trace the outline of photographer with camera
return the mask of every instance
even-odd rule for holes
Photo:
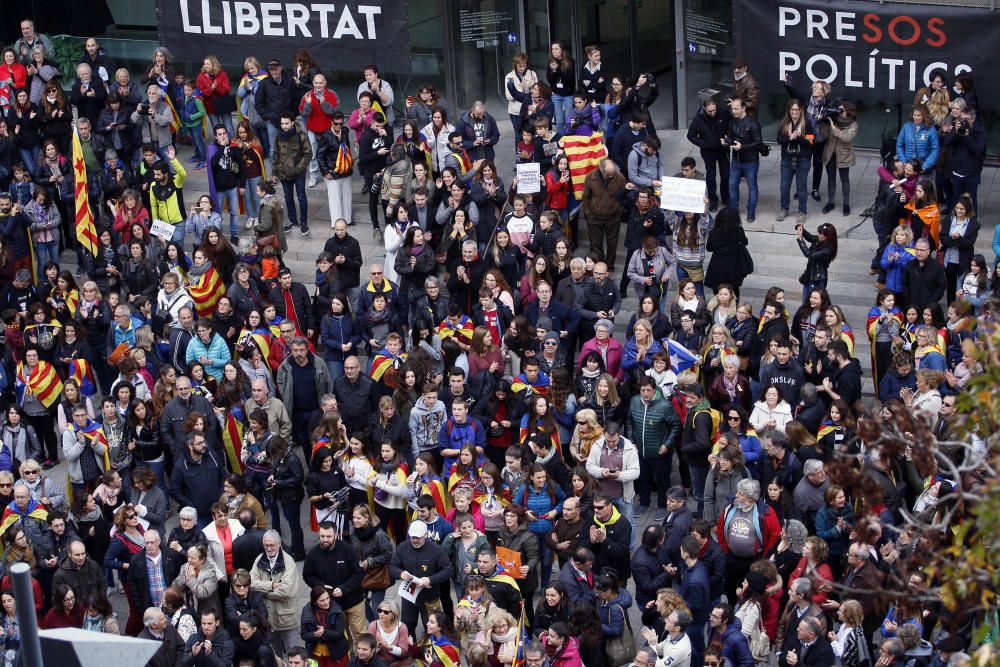
[[[788,215],[791,181],[795,176],[798,204],[797,224],[805,223],[807,212],[807,179],[814,148],[813,143],[813,135],[809,129],[801,100],[792,98],[788,104],[777,134],[777,140],[781,147],[779,210],[776,220],[782,222]]]
[[[758,186],[757,179],[762,146],[761,127],[757,121],[748,115],[748,109],[743,99],[736,97],[730,103],[731,119],[727,134],[720,140],[721,146],[729,148],[731,164],[729,182],[729,205],[739,210],[740,192],[740,182],[745,177],[748,185],[747,223],[754,223],[758,197]]]
[[[131,118],[133,124],[139,127],[141,135],[141,143],[152,145],[161,158],[169,163],[173,158],[167,154],[167,148],[171,146],[171,127],[173,120],[173,114],[169,104],[165,101],[161,88],[155,81],[147,86],[147,100],[139,103]]]
[[[951,191],[948,200],[948,212],[962,195],[968,194],[973,204],[973,210],[979,211],[977,197],[986,148],[986,131],[983,123],[974,109],[969,109],[964,99],[958,98],[951,102],[952,109],[960,111],[957,118],[954,114],[941,125],[943,145],[950,149]]]
[[[810,195],[814,201],[820,202],[818,190],[822,179],[823,169],[822,157],[826,139],[825,128],[821,127],[819,120],[823,110],[830,102],[831,87],[829,83],[818,80],[811,82],[810,95],[806,96],[804,91],[796,88],[791,75],[786,75],[782,81],[790,99],[796,99],[804,101],[804,113],[807,125],[807,134],[813,134],[812,147],[812,184]]]
[[[820,120],[823,125],[827,140],[823,152],[822,161],[825,166],[828,182],[828,200],[822,210],[825,215],[835,208],[836,183],[835,176],[839,173],[843,198],[843,216],[850,216],[850,185],[849,170],[856,162],[853,143],[858,131],[858,124],[855,119],[856,107],[851,101],[842,100],[837,104],[829,104],[822,110]]]
[[[723,206],[729,206],[729,196],[728,183],[730,168],[728,152],[719,140],[727,133],[730,121],[728,107],[719,103],[713,98],[709,98],[704,101],[687,131],[687,139],[700,149],[700,153],[705,165],[707,192],[709,199],[709,211],[714,213],[718,208],[720,196]],[[716,171],[719,175],[719,183],[717,187]]]

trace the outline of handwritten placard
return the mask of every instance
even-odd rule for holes
[[[706,181],[694,179],[671,177],[666,177],[662,181],[661,209],[685,212],[702,213],[705,209]]]

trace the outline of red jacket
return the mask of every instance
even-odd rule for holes
[[[231,85],[228,76],[224,70],[220,70],[213,79],[210,75],[204,72],[200,72],[196,80],[196,84],[202,95],[202,99],[207,113],[210,115],[215,115],[214,106],[214,98],[230,94],[231,90]]]
[[[777,544],[780,538],[781,526],[775,513],[766,503],[758,502],[756,506],[763,525],[758,527],[757,556],[765,556],[771,552]],[[718,542],[725,553],[730,553],[726,538],[725,520],[733,507],[731,503],[719,517],[717,524],[717,532]],[[761,537],[763,542],[761,546]]]
[[[546,199],[546,207],[553,210],[561,211],[567,209],[569,182],[563,183],[559,177],[559,174],[554,169],[547,172],[545,176],[547,190]]]
[[[299,106],[299,111],[305,119],[306,129],[316,134],[321,134],[332,128],[332,115],[339,105],[339,101],[335,93],[328,89],[326,89],[321,104],[314,103],[316,99],[313,90],[303,96]]]
[[[25,66],[19,63],[15,63],[9,67],[6,63],[0,65],[0,81],[6,81],[12,79],[13,83],[12,89],[15,90],[26,87],[27,83],[27,71]]]

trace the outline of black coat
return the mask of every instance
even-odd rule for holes
[[[149,574],[145,550],[132,554],[129,562],[126,591],[132,608],[145,610],[154,605],[149,590]],[[163,580],[167,585],[176,578],[184,558],[174,550],[167,548],[161,548],[163,575]],[[166,536],[160,536],[165,540]]]
[[[326,241],[324,245],[324,251],[333,255],[335,260],[337,256],[343,255],[345,259],[343,263],[336,265],[339,280],[342,288],[347,289],[360,286],[360,270],[364,260],[361,253],[359,242],[353,237],[347,234],[342,241],[334,233]]]
[[[335,661],[345,656],[348,649],[348,644],[345,633],[346,625],[345,613],[337,601],[331,600],[330,608],[327,612],[327,617],[321,637],[317,638],[314,633],[319,627],[315,611],[311,603],[307,603],[302,609],[300,628],[300,636],[305,644],[307,651],[311,654],[318,644],[322,643],[326,645],[330,653],[330,658]]]
[[[724,148],[721,143],[721,139],[726,135],[729,125],[731,116],[725,105],[717,105],[717,111],[715,117],[709,117],[703,108],[699,110],[688,129],[687,134],[687,140],[699,147],[702,156],[718,157],[722,155]]]
[[[604,567],[613,567],[618,574],[619,580],[626,581],[631,575],[630,543],[631,537],[631,525],[625,516],[621,515],[615,523],[607,526],[607,535],[604,541],[595,543],[590,540],[590,528],[597,525],[595,517],[586,523],[581,530],[579,546],[589,548],[594,554],[593,572],[600,573]]]
[[[943,270],[935,258],[929,258],[922,266],[918,260],[908,262],[904,268],[902,280],[902,288],[905,305],[915,305],[922,308],[932,303],[939,302],[945,294],[946,288],[946,278]]]
[[[305,476],[301,461],[296,453],[289,448],[284,456],[279,459],[272,459],[271,474],[274,478],[274,496],[276,501],[300,503],[305,494],[303,484]]]
[[[333,393],[337,397],[338,405],[342,419],[350,434],[356,431],[364,432],[373,415],[378,414],[378,402],[381,397],[380,389],[367,375],[360,375],[356,384],[351,384],[345,374],[334,379]]]
[[[834,258],[833,252],[829,246],[818,243],[818,237],[803,229],[802,238],[798,239],[799,248],[807,260],[806,268],[799,282],[803,284],[812,283],[825,283],[828,279],[829,267]]]
[[[357,553],[349,542],[338,539],[331,549],[327,550],[318,545],[314,547],[307,553],[303,567],[302,576],[306,584],[311,588],[320,585],[326,586],[332,589],[340,588],[343,595],[335,600],[345,609],[349,609],[364,601],[365,592],[361,586],[365,571],[360,567]]]
[[[262,541],[265,531],[254,527],[245,531],[244,534],[235,539],[232,546],[232,557],[234,569],[245,569],[249,571],[252,567],[254,562],[263,552],[263,546]]]
[[[313,329],[312,304],[308,291],[302,283],[293,282],[290,289],[290,294],[298,325],[301,332]],[[287,310],[283,290],[280,285],[276,285],[268,295],[268,299],[274,303],[278,314],[285,319],[290,319]]]
[[[283,73],[280,82],[276,81],[271,75],[260,81],[254,100],[255,108],[262,119],[276,127],[280,126],[280,117],[282,113],[288,111],[297,113],[299,100],[296,96],[296,88],[291,76],[287,73]]]
[[[706,248],[709,252],[713,253],[708,265],[705,276],[705,285],[716,291],[721,284],[728,283],[738,290],[749,273],[743,254],[747,253],[748,240],[742,227],[737,227],[736,230],[730,230],[714,228],[710,231],[707,241]]]

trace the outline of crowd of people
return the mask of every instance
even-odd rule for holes
[[[951,94],[937,75],[917,99],[876,205],[878,294],[866,325],[873,349],[870,374],[854,356],[855,333],[825,288],[838,243],[833,223],[806,230],[806,208],[827,171],[829,215],[840,178],[844,215],[850,214],[848,170],[853,162],[854,106],[816,81],[808,98],[793,91],[781,128],[781,220],[789,213],[792,176],[797,185],[797,242],[806,260],[799,287],[773,286],[760,304],[739,297],[753,264],[738,205],[742,179],[750,184],[746,222],[756,218],[760,88],[739,61],[731,100],[707,99],[688,133],[705,163],[685,157],[676,176],[707,180],[705,207],[700,213],[663,211],[657,197],[667,170],[648,111],[659,91],[651,74],[630,79],[606,71],[596,46],[579,68],[562,42],[537,73],[519,53],[505,82],[513,139],[505,144],[483,101],[459,114],[427,83],[402,103],[374,64],[366,67],[355,97],[343,108],[310,52],[300,48],[291,64],[247,58],[238,86],[210,54],[193,80],[162,46],[142,73],[114,67],[96,39],[86,39],[75,82],[61,81],[47,38],[25,19],[20,40],[2,53],[0,89],[10,92],[0,128],[0,315],[5,325],[0,486],[3,565],[26,561],[33,573],[33,600],[16,600],[6,575],[0,584],[0,640],[6,661],[20,650],[15,605],[33,605],[42,628],[76,627],[161,641],[152,665],[337,667],[427,665],[742,667],[773,664],[860,667],[957,665],[984,623],[987,643],[999,641],[998,617],[947,609],[921,565],[950,528],[924,529],[913,517],[942,516],[964,491],[991,483],[985,432],[965,447],[955,401],[981,367],[979,352],[997,306],[990,265],[976,252],[976,188],[985,144],[970,77],[960,76]],[[921,419],[947,459],[972,471],[957,481],[910,454],[893,456],[858,433],[865,418],[891,425]],[[307,190],[324,181],[332,226],[311,276],[295,276],[282,260],[290,230],[309,234]],[[96,254],[77,240],[70,144],[80,140],[99,241]],[[576,195],[561,138],[599,133],[609,152]],[[497,172],[497,150],[541,165],[544,189],[526,196]],[[366,262],[353,231],[352,197],[361,181],[374,239],[385,245],[385,262]],[[190,169],[208,171],[209,191],[185,206],[185,143]],[[129,616],[120,623],[108,599],[125,594]],[[59,266],[65,248],[77,253],[77,274]],[[45,473],[64,460],[67,484]],[[621,303],[634,294],[638,306],[628,319]],[[874,383],[875,402],[863,397],[866,377]],[[616,267],[623,224],[625,264]],[[319,539],[307,552],[305,530]]]

